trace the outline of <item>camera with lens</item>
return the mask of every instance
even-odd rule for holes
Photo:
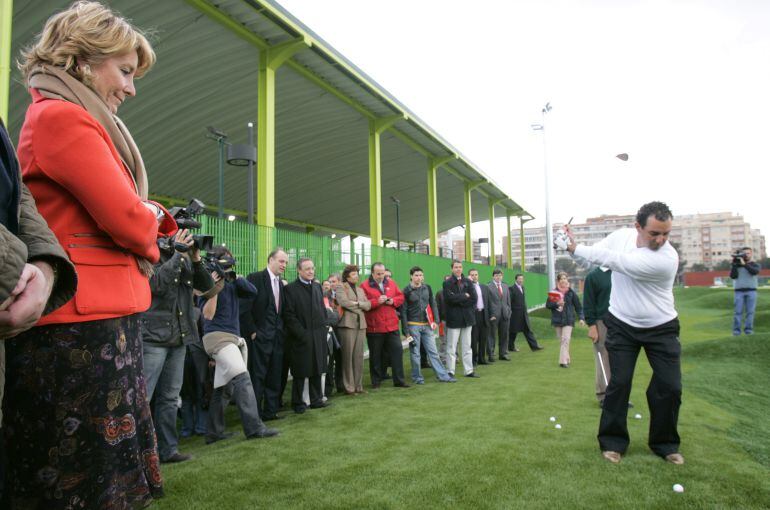
[[[236,262],[235,258],[228,254],[224,253],[217,253],[217,249],[213,252],[209,252],[204,259],[205,268],[210,272],[215,272],[220,278],[233,281],[236,277],[234,268]]]
[[[186,207],[174,207],[169,209],[169,213],[174,219],[180,229],[197,229],[201,227],[201,223],[194,218],[205,210],[205,204],[200,200],[193,198]],[[200,234],[193,234],[193,247],[205,251],[210,251],[213,247],[214,238],[212,235]],[[187,252],[190,247],[183,243],[174,241],[170,238],[159,239],[159,246],[161,250],[169,250],[173,249],[180,252]]]
[[[747,250],[737,250],[731,254],[732,258],[732,265],[744,265],[748,260],[749,256]]]

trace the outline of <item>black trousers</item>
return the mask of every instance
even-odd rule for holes
[[[608,353],[611,375],[605,396],[599,428],[598,439],[602,452],[607,450],[625,453],[629,443],[627,423],[628,404],[635,366],[640,351],[643,347],[653,372],[647,391],[647,399],[651,417],[648,444],[652,451],[662,457],[679,451],[680,439],[677,430],[677,425],[682,392],[680,359],[681,347],[679,340],[679,320],[675,319],[653,328],[637,328],[624,323],[608,312],[604,320],[607,330],[605,345]]]
[[[511,318],[509,330],[509,335],[508,350],[512,352],[515,348],[515,341],[519,332],[523,333],[526,340],[531,350],[535,350],[540,347],[534,334],[531,330],[528,324],[524,320],[524,327],[518,330],[512,326],[513,318]]]
[[[471,344],[473,360],[474,364],[486,362],[485,361],[487,355],[488,333],[489,329],[485,317],[484,310],[479,311],[475,310],[475,324],[472,328],[471,339]]]
[[[267,339],[259,338],[247,340],[248,352],[248,370],[250,375],[260,414],[264,417],[273,417],[281,407],[280,399],[286,382],[282,382],[282,373],[284,353],[283,344],[283,336],[281,332],[277,332],[273,338]]]
[[[491,322],[490,325],[488,351],[488,355],[490,359],[493,359],[495,355],[495,348],[496,338],[497,336],[498,350],[498,356],[500,357],[508,355],[509,331],[509,321],[498,317],[496,320]]]
[[[403,362],[403,349],[400,336],[398,331],[384,333],[367,333],[367,340],[369,351],[369,365],[371,382],[373,386],[378,386],[384,378],[383,359],[389,359],[392,370],[392,376],[395,386],[405,385]]]
[[[291,394],[292,406],[294,409],[306,407],[303,398],[303,391],[305,378],[293,377]],[[309,391],[310,405],[315,406],[322,403],[321,376],[317,375],[318,376],[312,376],[307,378],[309,382]]]

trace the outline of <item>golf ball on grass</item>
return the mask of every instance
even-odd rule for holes
[[[673,491],[677,493],[683,493],[684,491],[684,487],[680,484],[674,484],[673,487]]]
[[[562,428],[561,424],[556,424],[555,427],[556,429],[560,429]]]
[[[551,416],[549,420],[551,421],[549,422],[556,422],[556,418],[552,416],[552,418]]]
[[[637,419],[642,419],[642,415],[638,413],[636,414],[635,414],[634,418]]]

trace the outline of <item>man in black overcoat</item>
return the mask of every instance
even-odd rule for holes
[[[510,320],[509,339],[508,350],[514,352],[519,352],[515,345],[515,341],[516,337],[519,332],[523,333],[532,351],[542,350],[543,348],[538,343],[530,327],[530,323],[523,285],[524,279],[523,274],[517,274],[515,278],[515,284],[510,287],[511,307],[512,312]]]
[[[293,379],[292,388],[292,407],[297,414],[305,413],[306,405],[303,399],[304,380],[308,378],[309,386],[310,408],[319,408],[331,405],[324,402],[321,385],[321,376],[327,371],[328,361],[328,350],[327,335],[330,321],[323,300],[323,292],[320,284],[314,281],[315,271],[313,261],[308,258],[300,258],[297,264],[298,276],[297,280],[285,286],[284,293],[285,298],[282,313],[286,335],[286,347],[290,355],[290,366]]]
[[[288,262],[288,256],[282,248],[276,248],[268,256],[267,266],[264,270],[249,274],[246,278],[257,290],[257,295],[248,306],[241,306],[241,334],[246,339],[248,347],[248,368],[262,419],[266,421],[282,418],[276,414],[281,406],[281,398],[285,383],[282,379],[284,359],[284,328],[281,312],[283,305],[284,287],[280,281]]]

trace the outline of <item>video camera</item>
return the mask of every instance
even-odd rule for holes
[[[187,207],[174,207],[169,209],[169,213],[174,219],[180,229],[197,229],[201,227],[201,223],[197,221],[194,217],[202,213],[205,209],[205,204],[200,200],[193,198],[190,202]],[[214,236],[210,235],[200,234],[195,234],[193,237],[193,246],[199,250],[210,251],[213,247]],[[159,239],[159,245],[162,250],[169,250],[173,249],[180,252],[185,252],[189,250],[189,247],[183,243],[173,242],[171,238]]]
[[[748,261],[749,255],[746,250],[737,250],[731,254],[732,258],[732,265],[743,265]]]
[[[236,263],[235,258],[229,255],[213,253],[209,252],[204,259],[204,264],[208,272],[216,272],[221,278],[233,280],[235,277],[234,267]]]

